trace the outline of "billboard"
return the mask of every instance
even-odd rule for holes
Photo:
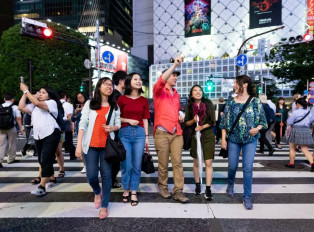
[[[307,19],[308,29],[307,33],[309,33],[313,35],[314,29],[314,0],[308,0],[308,8]]]
[[[211,0],[185,0],[185,37],[189,37],[205,35],[209,35],[211,32]]]
[[[250,25],[249,27],[250,29],[266,27],[280,25],[282,24],[282,0],[250,0]]]
[[[100,49],[100,69],[106,71],[111,72],[115,72],[119,70],[121,70],[127,72],[128,53],[114,48],[109,46],[101,46]],[[96,66],[97,64],[97,55],[96,57]]]

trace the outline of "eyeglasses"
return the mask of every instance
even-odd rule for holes
[[[103,82],[102,84],[107,87],[113,87],[113,85],[109,83]]]

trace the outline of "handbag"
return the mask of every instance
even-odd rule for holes
[[[183,145],[183,149],[185,150],[189,150],[191,147],[191,145],[192,135],[195,130],[195,126],[184,126],[183,133],[183,141],[184,141]]]
[[[110,163],[118,163],[124,161],[126,158],[126,151],[120,139],[119,138],[117,133],[115,131],[115,139],[112,139],[109,133],[108,134],[106,143],[105,154],[105,160]],[[106,125],[110,125],[109,124],[113,110],[113,109],[111,106],[107,120]]]
[[[146,150],[143,154],[142,159],[142,166],[141,164],[142,171],[146,173],[147,174],[151,174],[155,172],[155,168],[153,163],[153,159],[151,155],[150,154],[148,147],[149,146],[146,146]]]
[[[243,107],[242,107],[241,111],[238,115],[234,123],[233,124],[231,129],[229,133],[227,133],[226,137],[228,137],[233,131],[233,130],[238,122],[241,116],[247,107],[249,103],[253,97],[254,96],[250,96],[247,100]],[[219,155],[220,156],[224,157],[222,158],[227,158],[228,156],[228,146],[227,144],[227,149],[221,148]],[[228,141],[227,139],[227,143],[228,145]]]

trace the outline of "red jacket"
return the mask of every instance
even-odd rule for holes
[[[156,83],[153,88],[153,98],[155,115],[154,126],[154,135],[157,127],[161,126],[167,130],[168,132],[173,134],[174,128],[176,128],[177,135],[182,135],[182,130],[179,121],[180,99],[180,97],[176,89],[172,88],[173,92],[173,95],[171,94],[169,89],[165,87],[166,83],[163,80],[161,76]]]

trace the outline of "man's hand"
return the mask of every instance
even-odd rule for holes
[[[180,65],[183,61],[183,59],[182,52],[180,52],[177,57],[176,57],[174,62],[177,66]]]
[[[178,118],[180,124],[181,123],[184,121],[184,120],[182,116],[180,114]]]

